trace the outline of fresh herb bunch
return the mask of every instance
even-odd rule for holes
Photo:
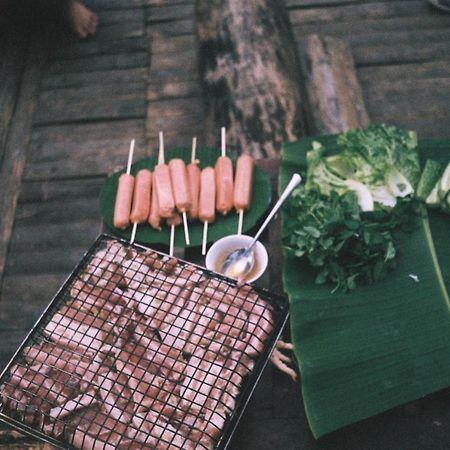
[[[328,196],[322,195],[317,188],[306,190],[303,186],[293,193],[286,206],[286,213],[290,219],[286,221],[285,233],[283,237],[283,243],[287,251],[298,257],[304,257],[316,270],[316,284],[322,284],[329,282],[335,284],[335,290],[352,291],[357,285],[373,282],[383,278],[395,265],[396,248],[393,234],[395,230],[410,228],[415,222],[412,217],[417,214],[418,208],[410,197],[400,198],[394,207],[388,210],[382,209],[363,213],[359,207],[356,193],[349,191],[343,194],[332,191]]]

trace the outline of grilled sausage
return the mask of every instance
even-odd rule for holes
[[[187,167],[188,180],[190,188],[191,198],[191,207],[188,212],[189,217],[192,219],[198,218],[199,203],[200,183],[200,175],[201,171],[197,163],[190,163]]]
[[[214,222],[215,218],[215,200],[216,196],[215,187],[215,170],[211,167],[207,167],[202,170],[200,180],[199,212],[199,218],[202,222],[206,222],[210,223]]]
[[[245,210],[250,207],[252,192],[254,165],[254,160],[249,154],[243,154],[238,158],[236,166],[236,171],[234,187],[234,206],[237,211]]]
[[[160,222],[161,222],[161,218],[159,212],[159,208],[158,197],[156,193],[155,182],[155,178],[153,175],[152,180],[152,185],[151,202],[150,211],[148,219],[149,224],[154,228],[154,229],[159,230],[161,229]]]
[[[130,216],[134,186],[135,176],[125,173],[119,177],[117,190],[115,202],[113,223],[115,228],[124,229],[129,225],[130,221]]]
[[[182,213],[188,211],[191,207],[192,202],[191,197],[190,188],[186,166],[183,160],[178,158],[170,159],[169,166],[170,174],[175,203],[177,210]]]
[[[229,157],[225,156],[222,156],[217,159],[215,167],[216,196],[216,208],[222,215],[226,215],[233,207],[233,170],[232,163]]]
[[[165,164],[157,164],[154,170],[155,186],[156,194],[158,199],[159,209],[159,213],[162,218],[170,218],[173,214],[175,208],[175,204],[171,182],[170,175],[169,167]]]
[[[132,206],[130,217],[131,223],[143,223],[149,217],[152,182],[152,173],[147,169],[142,169],[136,174],[135,182]]]

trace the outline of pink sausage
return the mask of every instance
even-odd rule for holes
[[[169,167],[165,164],[159,164],[155,166],[154,172],[156,193],[158,198],[159,208],[159,213],[162,218],[170,218],[173,214],[175,207],[175,203],[171,183]]]
[[[251,200],[253,183],[254,160],[249,154],[243,154],[237,160],[234,190],[234,208],[238,211],[249,209]]]
[[[188,211],[191,207],[191,197],[190,188],[186,166],[183,160],[178,158],[175,158],[169,161],[169,167],[175,203],[177,210],[182,213]]]
[[[154,229],[159,230],[161,229],[160,222],[161,222],[161,218],[159,212],[159,207],[158,198],[156,194],[155,182],[155,178],[153,175],[152,180],[152,185],[151,202],[150,211],[148,219],[149,224],[154,228]]]
[[[226,215],[233,207],[233,170],[232,163],[229,157],[222,156],[217,159],[215,167],[216,193],[216,208],[222,215]]]
[[[215,199],[216,195],[215,188],[215,171],[212,167],[208,167],[202,170],[200,180],[199,212],[199,218],[202,222],[206,222],[210,223],[214,222],[215,218]]]
[[[152,175],[149,169],[142,169],[136,175],[133,198],[131,214],[130,215],[130,219],[132,223],[142,223],[149,217],[152,182]]]
[[[190,163],[187,167],[188,179],[190,188],[191,196],[191,200],[192,202],[191,207],[188,212],[189,217],[192,219],[198,218],[199,203],[200,183],[200,175],[201,171],[197,163]]]
[[[113,223],[115,228],[124,229],[129,225],[130,221],[130,214],[133,194],[134,184],[134,176],[124,173],[119,177],[115,203]]]

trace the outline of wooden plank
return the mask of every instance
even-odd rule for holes
[[[195,28],[195,22],[193,18],[189,18],[180,20],[167,22],[160,22],[150,23],[146,26],[149,34],[155,36],[155,35],[167,37],[177,36],[184,35],[193,35]]]
[[[19,204],[30,203],[40,203],[50,201],[63,200],[68,197],[77,198],[87,198],[100,192],[105,180],[104,177],[86,178],[75,177],[56,180],[51,180],[47,178],[42,181],[25,181],[22,185],[19,198]]]
[[[418,92],[415,96],[409,95],[392,98],[388,101],[367,101],[370,114],[376,117],[384,117],[386,122],[400,118],[404,120],[416,117],[426,118],[433,117],[441,117],[450,115],[450,107],[449,109],[450,95],[448,92],[438,97],[433,97],[429,96],[425,93]]]
[[[403,1],[405,0],[393,0],[388,2],[375,2],[365,3],[357,2],[354,4],[325,7],[290,10],[289,15],[291,23],[294,27],[297,25],[311,23],[323,24],[334,23],[341,21],[357,21],[369,19],[382,19],[387,17],[418,16],[431,14],[427,2],[419,0]]]
[[[314,33],[318,33],[350,40],[356,37],[361,40],[366,36],[367,42],[379,39],[383,40],[383,34],[386,33],[400,31],[408,31],[413,33],[414,40],[419,40],[422,32],[427,33],[431,31],[437,32],[446,30],[450,22],[450,18],[446,15],[423,14],[423,15],[400,17],[390,17],[363,19],[358,20],[352,19],[327,23],[325,31],[322,23],[311,23],[296,25],[292,26],[297,38]]]
[[[202,96],[201,88],[197,80],[178,81],[172,82],[172,81],[157,83],[149,83],[147,91],[147,100],[152,102],[153,101],[181,98],[192,98],[190,97],[198,98]]]
[[[52,222],[47,221],[31,222],[20,221],[16,224],[14,232],[10,242],[10,254],[17,253],[35,252],[44,251],[48,249],[60,249],[64,246],[73,247],[78,246],[82,243],[91,244],[102,231],[102,221],[98,210],[95,216],[83,219],[75,217],[71,213],[72,220]],[[64,203],[60,201],[60,204],[54,205],[58,207],[60,215],[64,215],[64,210],[60,210]],[[93,192],[92,195],[98,198],[98,194]]]
[[[171,56],[175,59],[185,53],[191,54],[196,54],[196,45],[197,41],[194,35],[172,36],[169,40],[165,37],[155,34],[151,42],[152,59],[160,55],[160,54],[164,55],[175,54]]]
[[[92,196],[85,198],[69,198],[58,200],[48,201],[41,203],[30,203],[20,204],[17,210],[16,221],[18,226],[32,226],[43,225],[53,223],[68,226],[76,221],[89,220],[99,218],[98,192],[93,192]]]
[[[167,131],[194,128],[200,123],[203,123],[204,111],[203,100],[200,98],[196,99],[190,98],[188,99],[179,99],[159,101],[150,103],[147,116],[147,133],[150,139],[157,134],[159,130]]]
[[[450,90],[450,74],[446,77],[441,77],[421,79],[409,78],[405,77],[401,79],[385,81],[379,79],[378,81],[373,79],[364,83],[364,90],[367,97],[371,99],[371,102],[395,102],[398,98],[403,99],[410,98],[412,102],[416,97],[425,99],[432,102],[433,97],[439,98],[446,95]],[[449,110],[450,113],[450,105]]]
[[[124,9],[137,8],[141,8],[144,4],[144,0],[83,0],[83,3],[94,11],[113,10],[119,9],[120,10]]]
[[[202,125],[198,123],[192,125],[184,124],[180,127],[175,129],[169,129],[164,132],[164,138],[167,143],[167,151],[177,148],[191,148],[193,136],[197,137],[198,148],[205,146],[204,133],[204,129]],[[149,150],[155,157],[158,153],[158,133],[155,127],[149,131]]]
[[[64,273],[45,273],[36,275],[25,274],[12,276],[5,275],[0,303],[0,321],[7,325],[8,329],[26,330],[30,330],[42,312],[51,300],[67,277]],[[19,309],[21,314],[16,314]],[[5,331],[4,326],[1,331]]]
[[[364,0],[285,0],[286,7],[289,9],[306,8],[335,5],[342,6],[348,4],[355,4],[359,3],[360,4],[364,2]]]
[[[83,73],[83,72],[76,73],[58,74],[48,75],[44,76],[41,85],[41,92],[47,90],[56,89],[79,88],[86,86],[95,86],[102,85],[113,89],[118,85],[126,85],[134,83],[146,83],[148,76],[148,68],[138,68],[111,70],[103,70]]]
[[[52,60],[62,62],[74,59],[89,58],[103,56],[130,53],[137,53],[149,50],[147,40],[143,38],[144,32],[142,23],[132,24],[139,30],[136,37],[130,37],[120,36],[116,38],[104,39],[98,39],[97,37],[91,41],[82,41],[66,47],[61,47],[55,52]]]
[[[123,69],[143,67],[147,67],[149,60],[148,52],[137,52],[135,53],[129,53],[109,55],[102,55],[93,57],[61,61],[55,61],[50,64],[46,70],[48,74],[58,74],[105,70]]]
[[[28,332],[27,330],[14,330],[8,329],[7,324],[0,323],[0,370],[2,370],[6,365],[26,336]]]
[[[124,24],[130,22],[138,22],[142,21],[145,17],[145,10],[142,6],[142,8],[135,8],[115,10],[99,10],[98,11],[96,7],[95,10],[99,18],[99,27],[98,32],[99,34],[103,32],[103,28],[107,29],[109,26],[117,24]]]
[[[142,0],[144,5],[150,6],[165,5],[167,4],[167,0]],[[170,0],[171,5],[180,5],[193,4],[195,0]]]
[[[33,131],[30,146],[30,162],[26,167],[24,176],[26,180],[51,179],[60,179],[66,177],[79,177],[102,176],[124,167],[130,140],[136,138],[135,161],[146,156],[145,129],[145,118],[136,120],[124,120],[77,124],[35,127]]]
[[[175,21],[193,17],[195,12],[194,9],[194,5],[193,1],[188,3],[175,5],[169,4],[153,7],[148,8],[147,10],[146,23]]]
[[[353,45],[352,51],[356,65],[383,64],[390,65],[400,63],[424,62],[433,60],[446,58],[450,52],[450,42],[436,41],[434,42],[416,42],[412,45],[406,42],[396,45],[395,47],[384,44],[362,45]]]
[[[59,273],[68,275],[77,264],[87,249],[88,242],[84,242],[77,247],[63,247],[56,249],[47,249],[34,252],[14,253],[9,256],[5,272],[9,275],[30,275],[52,273]]]
[[[406,79],[431,78],[438,78],[450,76],[449,69],[449,59],[440,59],[438,60],[417,63],[384,65],[380,66],[359,67],[357,71],[360,82],[364,86],[368,83],[380,81],[380,82],[392,80],[393,81]]]
[[[23,75],[21,89],[11,121],[3,159],[0,171],[0,190],[2,197],[0,204],[0,287],[5,265],[9,242],[11,236],[18,196],[26,160],[26,153],[30,137],[31,126],[41,71],[44,64],[46,52],[42,42],[35,41],[30,48],[25,64],[26,68]]]
[[[7,136],[11,120],[19,91],[28,41],[11,33],[5,33],[0,40],[2,43],[2,57],[0,61],[0,161],[2,161],[6,145]]]
[[[55,91],[41,96],[39,100],[39,108],[36,112],[34,119],[34,124],[48,124],[63,123],[79,121],[123,119],[138,118],[145,117],[146,110],[145,89],[143,84],[137,92],[127,93],[118,93],[110,91],[110,96],[105,91],[102,95],[95,94],[91,97],[78,97],[73,98],[65,96],[63,91]]]
[[[169,129],[164,132],[164,141],[167,142],[166,148],[169,150],[176,148],[191,148],[192,143],[192,139],[195,135],[197,138],[198,148],[205,146],[204,131],[203,127],[197,123],[190,126],[184,126],[179,129]],[[158,138],[157,133],[152,132],[149,136],[148,143],[150,153],[155,156],[158,154]]]

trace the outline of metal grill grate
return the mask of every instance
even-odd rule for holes
[[[102,234],[97,240],[42,315],[1,376],[0,419],[20,430],[63,448],[104,449],[161,448],[182,449],[226,447],[287,319],[287,301],[264,290],[256,290],[247,285],[239,289],[229,280],[195,265]]]

